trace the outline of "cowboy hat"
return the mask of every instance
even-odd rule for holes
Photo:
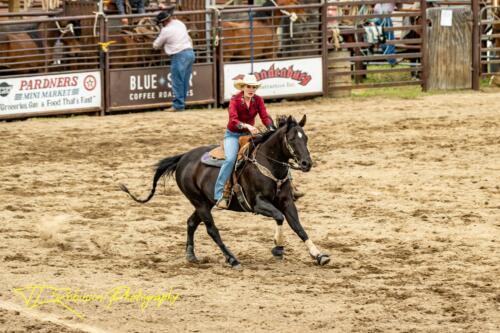
[[[170,8],[170,9],[163,11],[159,12],[156,17],[156,23],[159,24],[168,19],[173,15],[174,9],[175,8]]]
[[[234,87],[238,90],[242,90],[244,87],[246,85],[258,87],[262,84],[261,83],[257,81],[255,75],[251,74],[247,74],[241,79],[239,79],[234,82]]]

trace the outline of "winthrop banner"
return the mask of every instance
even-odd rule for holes
[[[93,72],[56,74],[4,79],[0,78],[0,116],[3,115],[27,113],[94,108],[99,108],[101,105],[101,74],[98,70]]]
[[[263,97],[286,96],[313,93],[321,93],[323,90],[323,74],[322,57],[316,58],[300,59],[277,61],[270,61],[254,63],[253,73],[261,84],[257,94]],[[233,94],[237,92],[233,85],[234,81],[251,72],[251,63],[245,63],[243,64],[224,64],[224,100],[229,100]]]

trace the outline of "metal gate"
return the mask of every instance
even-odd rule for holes
[[[423,0],[410,1],[406,0],[370,0],[366,1],[335,1],[327,4],[328,30],[328,39],[330,48],[329,67],[333,68],[330,90],[410,85],[424,85],[426,81],[426,62],[423,50],[427,36],[426,27],[426,16],[427,2]],[[347,79],[339,81],[332,78],[340,76]]]
[[[170,74],[170,57],[166,56],[162,50],[153,50],[152,44],[159,32],[153,20],[154,15],[148,14],[120,16],[110,19],[106,27],[104,39],[108,49],[106,53],[106,112],[136,109],[142,109],[166,107],[171,104],[173,97]],[[212,13],[204,10],[189,11],[175,12],[174,16],[184,22],[190,32],[196,57],[186,104],[211,104],[216,102],[215,95],[215,63],[212,40],[210,34],[212,23]],[[127,18],[133,23],[133,27],[123,25],[120,20],[123,16]]]
[[[307,96],[316,95],[323,95],[326,89],[325,60],[326,42],[323,36],[326,31],[324,5],[315,5],[259,7],[255,6],[232,9],[224,9],[217,12],[217,26],[216,41],[218,45],[219,79],[219,102],[228,101],[236,91],[233,85],[233,81],[245,74],[253,73],[262,84],[258,94],[266,98]]]
[[[476,50],[475,54],[477,59],[476,60],[477,81],[481,78],[489,78],[489,82],[494,84],[500,86],[500,8],[500,4],[498,0],[493,0],[493,1],[484,6],[477,5],[476,17],[478,29],[477,33],[479,36],[475,45]],[[479,89],[479,81],[474,88]]]

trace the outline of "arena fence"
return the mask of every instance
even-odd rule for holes
[[[39,15],[25,20],[17,19],[11,15],[0,20],[0,119],[25,117],[35,115],[44,115],[87,112],[103,112],[103,65],[99,58],[97,39],[91,34],[84,34],[85,27],[77,23],[87,18],[85,16],[43,17]],[[96,35],[100,33],[100,26],[95,26]],[[87,42],[81,44],[82,39]]]
[[[232,85],[233,80],[247,73],[254,72],[262,84],[261,94],[267,98],[326,95],[328,91],[346,91],[357,88],[410,85],[421,85],[425,90],[428,72],[426,57],[427,37],[427,1],[396,0],[396,9],[389,13],[376,13],[367,9],[377,4],[390,4],[394,0],[365,0],[294,6],[272,7],[247,6],[228,9],[178,11],[174,14],[185,22],[192,36],[196,56],[188,104],[213,104],[226,102],[235,91]],[[0,19],[0,119],[83,112],[98,112],[102,114],[125,110],[161,108],[170,104],[172,96],[169,72],[170,59],[160,50],[152,50],[152,43],[158,32],[153,20],[155,13],[127,15],[68,15],[88,13],[94,4],[87,4],[86,9],[74,8],[65,12],[4,14]],[[473,0],[467,3],[456,1],[473,8],[473,88],[477,89],[480,76],[498,75],[499,7],[493,2],[483,3]]]
[[[173,97],[170,74],[170,57],[166,56],[163,50],[152,50],[152,44],[159,32],[159,28],[154,24],[154,15],[149,14],[135,15],[113,16],[105,26],[106,54],[106,108],[107,112],[135,109],[145,109],[165,106],[172,101]],[[185,22],[191,36],[196,58],[186,104],[212,104],[216,102],[216,76],[214,50],[210,33],[212,29],[213,15],[212,11],[199,10],[178,12],[173,15]],[[121,21],[124,17],[129,21],[125,26]]]
[[[490,83],[500,86],[500,60],[499,56],[500,52],[500,4],[498,0],[494,0],[486,5],[479,8],[479,12],[477,16],[478,32],[477,44],[476,44],[477,70],[478,73],[477,80],[481,77],[490,79]]]
[[[330,61],[336,69],[333,75],[341,75],[348,79],[340,81],[330,80],[334,84],[329,87],[333,90],[408,85],[423,85],[425,81],[425,60],[423,50],[426,37],[426,1],[389,0],[339,1],[327,4],[328,35],[327,36],[331,52]],[[343,71],[335,63],[350,64]],[[375,12],[373,6],[379,5],[382,9]],[[387,5],[389,10],[383,7]],[[396,7],[392,11],[391,6]]]
[[[232,94],[236,92],[232,84],[234,80],[248,73],[254,73],[262,84],[258,94],[268,98],[293,97],[317,95],[324,95],[326,88],[325,64],[326,40],[322,37],[326,31],[324,16],[324,5],[303,5],[298,6],[252,7],[232,9],[224,9],[217,12],[217,27],[216,42],[218,46],[219,76],[219,102],[228,101]]]

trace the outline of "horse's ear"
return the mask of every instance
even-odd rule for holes
[[[288,115],[286,122],[287,126],[287,130],[291,128],[290,127],[293,125],[294,121],[294,118],[290,115],[289,117]]]
[[[304,127],[304,126],[306,122],[306,116],[305,114],[299,122],[299,126]]]

